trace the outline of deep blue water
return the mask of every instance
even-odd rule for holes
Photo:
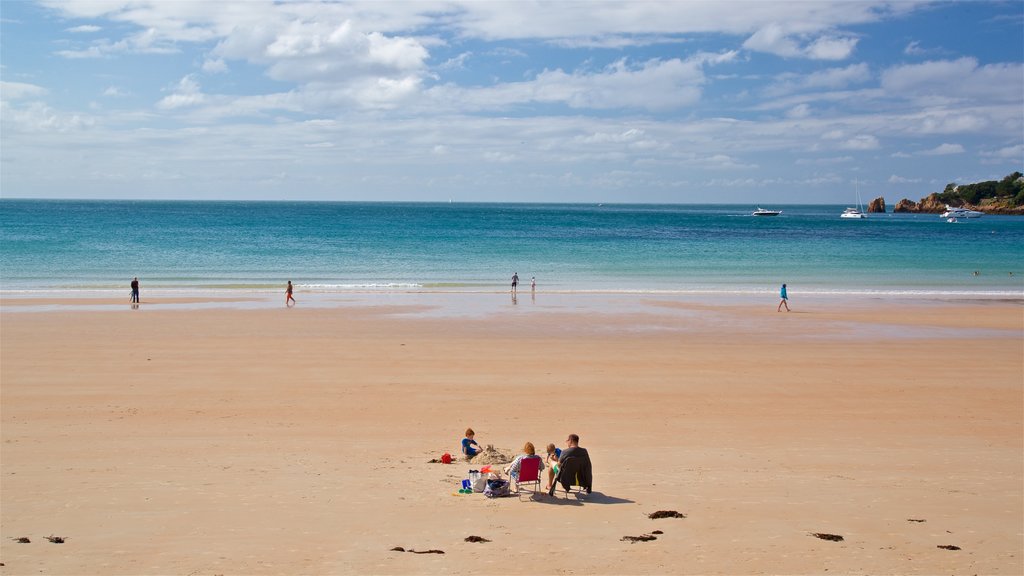
[[[1024,292],[1024,218],[987,215],[951,225],[936,215],[873,215],[862,221],[841,220],[842,206],[771,206],[784,211],[780,217],[751,217],[752,206],[692,205],[607,205],[250,202],[0,200],[0,286],[4,291],[123,289],[134,275],[149,289],[278,290],[288,278],[304,289],[339,291],[367,289],[504,290],[515,271],[526,286],[533,275],[544,290],[691,291],[742,292],[774,289],[784,281],[804,292],[985,293],[1020,295]]]

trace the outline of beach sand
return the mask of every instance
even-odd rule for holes
[[[2,443],[0,574],[1024,574],[1024,306],[1019,301],[902,303],[882,302],[843,307],[797,301],[793,313],[775,313],[775,303],[714,305],[636,296],[636,308],[523,314],[496,295],[494,312],[464,318],[412,313],[401,306],[343,306],[313,309],[256,309],[62,311],[59,299],[46,312],[3,311],[0,320]],[[515,453],[525,441],[563,446],[568,433],[578,433],[594,462],[594,494],[494,499],[456,492],[471,465],[428,463],[446,451],[455,454],[466,426],[475,428],[478,440]],[[678,510],[685,518],[649,519],[649,513]],[[656,540],[632,543],[621,540],[659,530]],[[397,553],[393,548],[445,551],[441,554]],[[842,535],[841,543],[819,539],[813,533]]]

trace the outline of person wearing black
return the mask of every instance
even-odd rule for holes
[[[136,276],[131,282],[131,303],[139,303],[139,282]]]
[[[579,436],[575,434],[570,434],[567,439],[567,448],[563,450],[559,458],[559,469],[556,477],[549,490],[549,495],[553,497],[556,486],[560,483],[568,493],[571,486],[576,485],[581,486],[589,495],[592,490],[592,465],[587,450],[579,446]]]

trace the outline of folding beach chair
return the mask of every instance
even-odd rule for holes
[[[575,490],[572,488],[578,488],[576,494],[590,494],[592,489],[592,466],[589,456],[582,458],[570,456],[561,463],[559,471],[549,491],[549,495],[554,496],[557,486],[561,485],[567,495]]]
[[[521,459],[516,488],[516,492],[518,495],[520,486],[524,484],[534,484],[532,491],[534,493],[540,490],[540,467],[542,460],[540,457],[529,457]]]

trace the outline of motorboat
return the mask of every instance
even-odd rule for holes
[[[778,211],[765,209],[759,207],[751,214],[754,216],[776,216],[780,215],[782,211]]]
[[[979,211],[971,210],[964,208],[952,207],[946,204],[946,211],[940,217],[947,218],[978,218],[984,215],[984,213]]]

